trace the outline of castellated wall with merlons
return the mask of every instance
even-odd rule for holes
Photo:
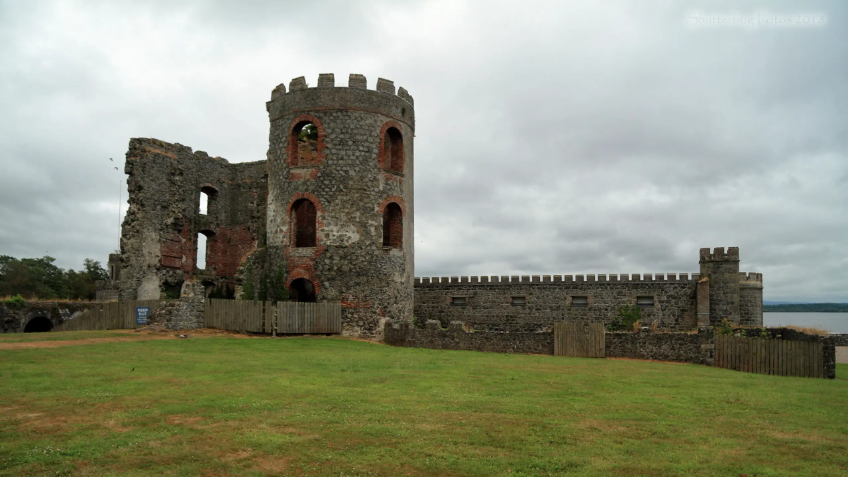
[[[700,253],[701,268],[710,275],[688,273],[556,275],[533,276],[425,277],[415,279],[414,322],[420,326],[428,320],[438,320],[444,326],[453,321],[460,321],[473,330],[504,332],[540,332],[548,330],[558,321],[582,321],[612,323],[623,306],[639,306],[642,327],[655,325],[662,330],[681,331],[719,324],[725,318],[735,324],[760,327],[763,323],[762,306],[763,279],[761,273],[742,273],[738,271],[739,249],[732,246],[727,253],[720,247],[710,254],[710,249],[702,249]]]
[[[183,285],[199,281],[208,288],[234,287],[237,272],[248,256],[257,249],[265,234],[267,182],[265,162],[231,164],[223,158],[210,156],[202,151],[193,152],[191,148],[154,139],[135,138],[130,140],[124,171],[128,174],[129,206],[122,229],[119,278],[121,300],[175,298],[183,292]],[[198,235],[202,233],[207,236],[206,268],[202,270],[196,268]],[[209,197],[207,214],[200,214],[201,191],[205,191]]]
[[[378,78],[375,90],[367,89],[367,79],[360,75],[350,75],[347,86],[336,85],[333,74],[321,74],[315,87],[309,87],[303,77],[292,80],[287,91],[283,84],[275,88],[267,105],[270,123],[268,158],[269,163],[266,272],[270,277],[282,272],[289,287],[300,277],[312,283],[317,301],[341,301],[343,306],[343,334],[380,339],[385,319],[403,320],[412,319],[414,254],[413,153],[415,118],[412,98],[402,87],[396,92],[392,82]],[[296,246],[293,206],[301,199],[309,200],[316,209],[314,246]],[[301,155],[305,146],[298,143],[297,129],[307,121],[317,127],[317,139],[311,145],[313,155],[305,160]],[[396,203],[402,216],[395,219],[403,228],[395,228],[389,247],[384,245],[383,219],[386,208]],[[390,144],[386,138],[393,127],[401,138]],[[388,156],[397,158],[396,164],[388,164]]]
[[[672,330],[692,329],[697,325],[696,306],[697,302],[696,285],[699,278],[697,274],[622,274],[489,277],[432,277],[416,278],[414,314],[416,321],[437,320],[445,324],[459,320],[476,331],[537,332],[549,330],[556,321],[582,321],[610,323],[614,320],[618,309],[625,305],[636,305],[639,297],[652,297],[652,306],[640,308],[643,326],[656,322],[660,328]],[[585,297],[586,303],[578,303]]]

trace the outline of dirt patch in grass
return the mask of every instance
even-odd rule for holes
[[[213,329],[200,329],[181,331],[150,329],[140,329],[136,330],[113,330],[109,332],[112,336],[107,336],[73,340],[57,340],[10,342],[0,342],[0,350],[55,348],[70,346],[77,346],[106,343],[125,342],[135,342],[155,340],[180,339],[187,339],[180,337],[197,338],[217,337],[238,338],[268,338],[264,335],[253,335]],[[114,336],[115,332],[125,336]],[[50,336],[55,339],[55,334]]]

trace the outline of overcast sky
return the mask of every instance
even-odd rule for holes
[[[700,247],[739,246],[742,270],[765,273],[765,300],[848,302],[848,21],[841,2],[659,3],[517,2],[165,2],[2,2],[0,10],[0,253],[20,257],[54,256],[63,268],[79,268],[85,256],[104,261],[118,245],[118,193],[126,208],[124,157],[130,137],[155,137],[240,162],[266,159],[268,132],[267,101],[274,86],[301,75],[314,85],[319,73],[332,72],[343,86],[349,73],[364,73],[372,90],[379,75],[408,89],[415,99],[415,248],[416,276],[469,275],[697,272]]]

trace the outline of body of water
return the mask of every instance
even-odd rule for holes
[[[820,313],[798,312],[764,312],[763,315],[764,326],[769,327],[787,326],[792,325],[804,327],[814,327],[824,329],[832,333],[848,333],[848,313]]]

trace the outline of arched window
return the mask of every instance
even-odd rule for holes
[[[197,236],[196,268],[200,270],[205,270],[207,266],[208,246],[208,239],[214,237],[215,233],[211,231],[206,230],[200,232]]]
[[[315,206],[309,199],[298,199],[292,206],[291,219],[294,247],[315,247],[317,244],[317,231],[316,227],[317,223],[317,211]]]
[[[295,156],[291,162],[292,166],[311,165],[318,164],[319,129],[312,121],[301,121],[293,128],[290,142],[296,144],[296,149],[294,150]]]
[[[400,206],[396,203],[392,202],[387,205],[383,214],[383,246],[397,248],[402,248],[403,244],[403,235],[402,212]]]
[[[399,130],[393,126],[387,129],[383,139],[383,169],[389,170],[403,174],[404,164],[403,138]]]
[[[203,215],[207,215],[214,211],[215,201],[217,197],[217,190],[210,186],[202,186],[200,192],[199,213]]]
[[[310,281],[304,278],[299,278],[292,281],[290,288],[290,300],[298,302],[316,302],[316,297],[314,284]]]

